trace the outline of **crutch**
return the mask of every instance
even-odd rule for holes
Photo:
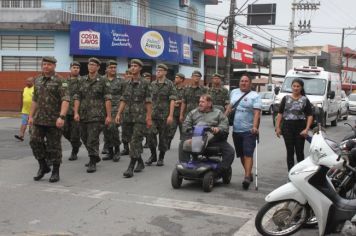
[[[255,157],[255,190],[258,191],[258,148],[259,138],[259,134],[257,134],[256,138],[256,142]]]

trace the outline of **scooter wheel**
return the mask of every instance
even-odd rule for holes
[[[229,184],[231,182],[232,174],[232,168],[230,167],[224,174],[223,172],[222,179],[224,184]]]
[[[204,192],[211,192],[213,188],[214,184],[214,173],[212,171],[208,171],[207,174],[206,172],[203,178],[203,182],[202,184]]]
[[[174,169],[171,176],[171,183],[173,188],[176,189],[180,188],[183,180],[182,176],[181,176],[177,170],[178,169]]]
[[[258,212],[255,219],[255,226],[258,232],[264,236],[284,236],[291,235],[300,230],[306,221],[308,217],[306,206],[302,205],[297,202],[293,200],[286,200],[282,201],[274,202],[269,202],[262,207]]]

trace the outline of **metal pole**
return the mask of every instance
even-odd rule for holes
[[[342,77],[343,61],[343,56],[344,44],[345,28],[343,28],[342,31],[342,38],[340,52],[339,67],[339,73],[341,81],[342,81]]]
[[[272,37],[270,41],[271,43],[271,49],[270,56],[271,56],[270,60],[269,71],[268,84],[272,84],[272,64],[273,48],[273,39]]]
[[[236,7],[236,0],[231,0],[230,6],[229,23],[228,33],[227,40],[226,52],[225,65],[225,84],[229,86],[230,85],[230,81],[231,63],[232,46],[233,42],[233,32],[235,24],[235,16],[234,12]]]
[[[216,38],[215,53],[216,54],[215,57],[216,57],[215,60],[215,73],[218,73],[218,60],[219,62],[218,53],[218,46],[219,48],[218,42],[218,38],[219,30],[223,23],[226,23],[226,20],[230,17],[228,16],[224,18],[220,23],[217,28],[216,34]]]
[[[292,17],[289,30],[290,30],[289,37],[287,55],[287,68],[286,66],[287,71],[285,72],[287,72],[293,68],[293,64],[294,46],[294,26],[295,16],[296,0],[293,0],[292,7]]]

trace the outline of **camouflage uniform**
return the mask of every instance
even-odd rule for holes
[[[181,104],[177,106],[176,105],[174,111],[173,122],[170,129],[169,134],[169,139],[171,140],[173,139],[177,129],[177,127],[179,127],[180,135],[181,136],[182,133],[182,125],[179,120],[181,105]],[[182,100],[184,93],[185,89],[186,88],[182,87],[175,86],[177,95],[177,100]],[[182,138],[180,136],[180,139]]]
[[[70,101],[70,98],[68,90],[68,85],[66,81],[61,79],[56,74],[48,78],[40,75],[35,81],[34,88],[33,101],[37,103],[37,107],[33,119],[33,127],[30,140],[30,145],[34,155],[37,160],[49,159],[53,164],[59,165],[61,163],[62,153],[61,142],[62,130],[56,127],[56,122],[60,114],[62,101]]]
[[[133,159],[139,159],[143,151],[142,142],[146,132],[147,132],[146,125],[146,109],[145,104],[148,102],[152,102],[151,87],[149,82],[140,77],[137,82],[132,80],[127,82],[125,90],[120,100],[126,103],[124,115],[123,114],[124,123],[126,120],[126,125],[125,127],[127,134],[131,134],[130,147],[130,157]]]
[[[127,107],[125,107],[125,109],[123,112],[122,118],[121,129],[122,133],[121,134],[122,142],[124,146],[124,150],[121,153],[121,155],[127,155],[129,150],[128,145],[130,143],[131,139],[132,133],[130,133],[130,129],[128,126],[131,121],[130,119],[131,116],[128,111]],[[121,82],[122,90],[122,94],[123,94],[125,90],[128,83],[128,81],[126,80],[122,80]]]
[[[106,115],[105,102],[106,100],[110,100],[113,98],[111,96],[110,85],[104,78],[97,74],[96,78],[90,79],[88,75],[83,77],[80,81],[78,93],[74,95],[74,99],[80,101],[79,113],[80,117],[81,138],[87,150],[90,157],[95,159],[100,160],[99,155],[99,136],[104,127],[104,123]]]
[[[74,102],[73,97],[77,92],[79,88],[79,83],[80,77],[71,77],[73,78],[69,78],[65,81],[68,83],[68,88],[71,99],[68,111],[66,116],[65,123],[63,129],[63,136],[71,143],[73,151],[77,153],[78,153],[79,149],[82,144],[80,138],[80,126],[79,122],[74,121],[74,112],[73,110],[74,106]]]
[[[208,93],[212,98],[213,106],[223,112],[225,112],[225,106],[229,104],[230,102],[229,95],[229,91],[225,88],[224,87],[218,88],[211,87],[210,89],[209,87]]]
[[[156,80],[151,83],[152,91],[152,101],[153,105],[152,116],[153,126],[150,133],[148,147],[156,149],[157,147],[157,133],[159,136],[159,144],[158,148],[160,152],[166,152],[168,149],[169,136],[170,126],[167,125],[167,118],[169,115],[170,108],[170,104],[171,100],[176,100],[176,90],[173,83],[169,79],[165,78],[163,83],[161,83]]]
[[[203,86],[193,87],[194,86],[189,86],[185,89],[182,101],[186,104],[185,116],[191,111],[199,106],[199,102],[200,96],[207,93],[207,88]]]
[[[123,92],[123,90],[122,92],[123,86],[120,78],[116,78],[110,81],[106,76],[106,82],[110,84],[112,99],[112,117],[115,117],[118,111],[121,96]],[[120,133],[117,125],[114,120],[113,120],[110,125],[104,128],[104,142],[107,143],[109,149],[110,148],[116,147],[120,146]]]

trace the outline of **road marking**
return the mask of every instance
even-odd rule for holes
[[[46,184],[8,184],[0,181],[0,188],[14,189],[25,188],[35,188],[40,191],[50,193],[69,195],[76,197],[90,198],[115,201],[149,206],[191,211],[199,212],[209,214],[218,215],[222,215],[230,217],[235,217],[243,219],[250,219],[254,217],[257,211],[253,210],[245,209],[220,205],[214,205],[191,201],[187,201],[160,197],[125,193],[106,191],[95,189],[90,189],[75,187],[69,187],[58,185],[55,186]]]
[[[255,214],[253,217],[242,226],[239,229],[239,230],[234,233],[233,236],[255,236],[259,234],[255,228],[255,223],[254,225],[255,219]]]

